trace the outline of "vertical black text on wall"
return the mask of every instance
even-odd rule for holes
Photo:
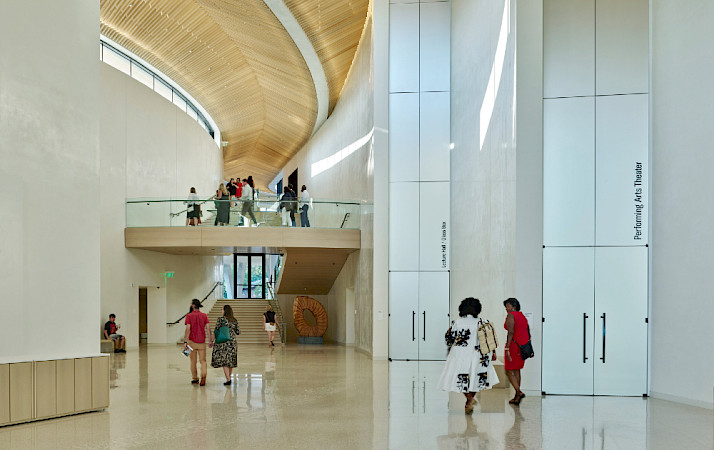
[[[441,246],[442,264],[442,268],[447,268],[447,222],[443,221],[441,228]]]
[[[635,213],[634,240],[642,240],[642,218],[644,207],[644,197],[642,184],[643,178],[643,164],[640,162],[636,162],[635,165],[634,193]]]

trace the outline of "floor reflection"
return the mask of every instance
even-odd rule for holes
[[[508,404],[510,389],[495,389],[480,393],[473,416],[463,414],[463,396],[441,392],[435,387],[443,362],[397,362],[375,361],[351,348],[338,346],[306,347],[296,345],[272,349],[265,346],[240,346],[238,364],[231,386],[224,386],[222,369],[210,369],[206,387],[190,384],[189,360],[180,354],[179,347],[149,345],[110,357],[111,407],[106,411],[10,427],[0,428],[0,449],[29,448],[126,448],[169,449],[198,448],[383,449],[630,449],[713,448],[714,424],[711,411],[652,399],[605,397],[572,397],[528,395],[517,408]]]

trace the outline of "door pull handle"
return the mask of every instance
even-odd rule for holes
[[[606,363],[606,313],[603,313],[601,317],[603,321],[602,336],[602,355],[601,359],[603,364]]]
[[[587,321],[588,315],[585,313],[583,313],[583,363],[586,363],[587,359],[586,352],[587,331],[586,333],[587,327]]]
[[[423,311],[423,339],[425,342],[426,334],[426,311]]]
[[[416,315],[415,311],[413,311],[412,322],[412,340],[415,341],[415,315]]]

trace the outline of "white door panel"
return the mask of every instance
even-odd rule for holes
[[[419,3],[395,4],[390,6],[390,22],[389,81],[389,92],[419,92]]]
[[[450,92],[425,92],[420,94],[419,115],[420,128],[419,133],[419,171],[420,181],[450,181]]]
[[[594,248],[546,248],[543,252],[543,316],[546,320],[543,324],[543,375],[542,386],[545,393],[562,394],[593,395],[593,363],[594,356],[592,351],[594,304]]]
[[[631,395],[640,396],[647,393],[647,319],[648,260],[646,247],[621,247],[619,248],[597,248],[595,252],[595,311],[596,319],[594,375],[595,395]]]
[[[390,195],[389,218],[390,222],[389,233],[389,269],[400,271],[419,271],[419,245],[420,233],[419,190],[420,182],[400,182],[398,183],[390,183]]]
[[[419,307],[418,303],[419,295],[419,272],[390,272],[389,277],[389,357],[393,359],[406,360],[406,359],[415,360],[419,358],[418,321]]]
[[[543,66],[544,94],[545,98],[594,95],[595,88],[595,0],[543,0]]]
[[[598,95],[641,93],[648,93],[649,79],[648,69],[649,63],[649,0],[597,0],[596,17],[596,89]]]
[[[420,91],[450,91],[450,48],[451,30],[450,26],[451,6],[449,2],[439,2],[420,5],[419,48],[420,52],[419,57]]]
[[[595,98],[550,99],[544,101],[543,185],[544,219],[544,245],[549,246],[585,246],[594,244],[595,224]]]
[[[426,271],[449,271],[450,211],[450,182],[427,182],[419,184],[419,270]]]
[[[598,97],[596,101],[597,119],[596,148],[596,245],[647,245],[648,159],[648,95],[627,95],[621,96]]]
[[[419,93],[399,93],[389,95],[389,178],[391,182],[419,181]]]
[[[419,337],[419,360],[446,360],[446,350],[444,335],[449,326],[449,272],[419,272],[419,324],[417,336]]]

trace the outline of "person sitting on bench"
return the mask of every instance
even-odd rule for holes
[[[116,318],[115,314],[109,314],[109,321],[105,323],[104,329],[104,333],[105,339],[113,340],[114,346],[114,353],[126,353],[125,346],[125,336],[117,334],[118,329],[120,328],[120,324],[115,322]]]

